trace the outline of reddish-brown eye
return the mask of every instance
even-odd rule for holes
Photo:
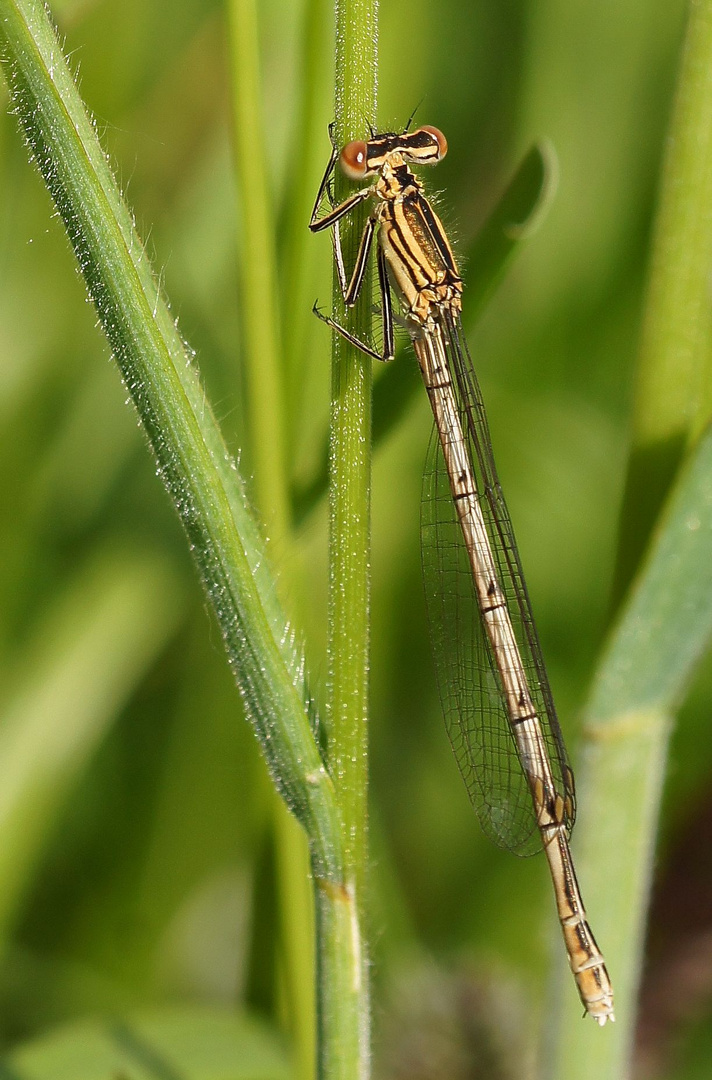
[[[438,148],[438,156],[437,160],[441,160],[447,154],[448,146],[447,141],[443,133],[436,127],[427,125],[423,125],[419,130],[428,132],[436,141]]]
[[[357,140],[349,143],[343,148],[340,154],[340,164],[343,172],[350,179],[356,181],[363,178],[366,174],[367,170],[367,145],[365,141],[361,140]]]

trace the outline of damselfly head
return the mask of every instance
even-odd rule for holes
[[[434,164],[441,160],[447,152],[447,141],[440,129],[430,126],[422,126],[412,132],[399,134],[387,133],[376,136],[368,141],[358,140],[350,142],[342,149],[339,159],[341,169],[350,180],[358,181],[379,172],[390,157],[397,154],[405,161],[417,164]]]

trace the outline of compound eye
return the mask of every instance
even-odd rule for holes
[[[349,143],[341,150],[340,157],[340,161],[341,169],[348,178],[354,181],[364,178],[367,172],[367,145],[365,141],[361,140],[357,140]]]
[[[419,130],[425,131],[433,137],[437,145],[438,151],[436,160],[440,160],[446,156],[448,148],[447,140],[442,132],[436,127],[427,125],[423,125]]]

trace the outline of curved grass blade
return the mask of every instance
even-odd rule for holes
[[[279,604],[260,531],[248,505],[244,487],[206,400],[186,347],[160,291],[144,249],[75,85],[44,7],[38,0],[0,0],[0,53],[20,123],[29,146],[63,220],[96,310],[155,454],[159,472],[179,514],[204,585],[221,628],[228,656],[276,786],[309,834],[317,874],[340,881],[340,821],[333,788],[315,739],[309,705],[305,699],[303,665]]]

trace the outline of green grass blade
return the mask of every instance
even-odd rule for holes
[[[254,0],[231,0],[228,5],[232,67],[233,130],[240,209],[241,269],[244,333],[244,361],[249,395],[250,451],[254,464],[255,486],[261,512],[273,539],[282,540],[288,531],[287,488],[285,480],[284,412],[276,263],[275,224],[270,194],[261,96],[257,12]]]
[[[315,742],[299,682],[299,660],[290,643],[258,529],[247,504],[240,478],[228,453],[176,325],[161,296],[146,255],[67,66],[43,5],[35,0],[0,0],[0,48],[10,89],[24,134],[63,220],[97,312],[157,458],[159,472],[175,504],[221,628],[228,655],[276,785],[309,834],[316,862],[325,876],[339,875],[340,839],[333,789]]]
[[[292,166],[281,213],[279,258],[284,335],[285,398],[288,403],[288,460],[293,461],[313,423],[313,409],[308,390],[312,373],[321,380],[323,363],[322,354],[311,346],[315,329],[312,308],[316,296],[315,275],[320,248],[304,224],[308,220],[324,166],[327,126],[332,118],[329,104],[333,89],[333,43],[334,25],[333,4],[328,0],[307,0],[304,8],[300,57],[301,79],[288,159]],[[326,483],[326,455],[324,487]]]
[[[465,264],[467,272],[463,313],[468,329],[477,320],[508,269],[511,260],[522,244],[536,233],[545,219],[556,193],[558,182],[558,162],[554,146],[549,142],[543,141],[533,145],[524,157],[499,200],[466,253]]]
[[[578,1032],[572,1014],[563,1029],[558,1076],[568,1076],[576,1054],[586,1065],[585,1076],[628,1076],[636,1015],[636,993],[640,978],[651,868],[671,722],[712,630],[712,597],[709,472],[712,462],[711,438],[708,431],[677,482],[598,671],[588,711],[587,754],[581,776],[581,817],[576,839],[589,910],[613,977],[618,1023],[598,1041]],[[650,267],[637,380],[632,451],[622,513],[614,598],[625,589],[685,450],[710,408],[705,391],[712,359],[709,283],[712,255],[712,2],[690,4],[690,15],[662,180]]]
[[[674,712],[712,635],[712,431],[708,431],[679,479],[638,578],[600,664],[586,716],[585,749],[580,796],[581,817],[575,836],[578,866],[592,925],[608,961],[616,997],[616,1024],[603,1031],[580,1022],[578,1007],[567,1005],[557,1078],[626,1077],[636,1017],[636,1002],[660,795],[664,776],[668,735]]]
[[[587,713],[586,749],[580,784],[581,817],[575,840],[583,886],[592,922],[609,965],[616,996],[617,1025],[604,1033],[582,1031],[570,1009],[561,1032],[557,1077],[624,1077],[629,1073],[654,847],[671,723],[712,631],[712,435],[708,429],[677,480],[599,668]],[[686,451],[710,413],[712,337],[709,303],[709,282],[712,254],[712,2],[692,3],[667,149],[652,250],[638,369],[633,441],[623,508],[614,596],[617,602],[635,569],[653,523]]]
[[[706,0],[690,5],[690,17],[667,148],[652,247],[636,380],[632,446],[624,499],[614,598],[619,600],[632,577],[651,528],[690,441],[698,435],[712,414],[712,311],[710,307],[709,284],[712,261],[712,3]]]

